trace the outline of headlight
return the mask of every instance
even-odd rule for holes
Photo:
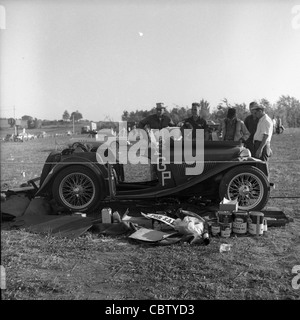
[[[248,149],[244,147],[243,147],[241,151],[240,150],[240,155],[238,156],[243,157],[251,157],[251,151]]]

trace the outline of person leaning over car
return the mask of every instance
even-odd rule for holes
[[[232,108],[229,108],[227,113],[227,117],[221,121],[222,136],[221,140],[226,141],[236,141],[245,142],[248,138],[250,134],[245,125],[244,122],[236,117],[236,109]]]
[[[254,152],[253,156],[264,161],[268,161],[268,158],[271,156],[272,152],[270,144],[273,132],[273,122],[271,118],[266,114],[264,106],[257,105],[253,109],[256,117],[259,119],[258,122],[256,131],[254,135]]]
[[[140,121],[137,127],[138,128],[143,129],[147,126],[150,129],[160,129],[168,127],[172,127],[175,126],[171,118],[164,114],[165,110],[165,108],[164,103],[156,103],[156,114],[151,115],[147,117]]]
[[[200,103],[196,102],[192,103],[192,109],[191,107],[192,116],[183,120],[183,124],[181,127],[182,136],[184,133],[184,129],[192,129],[192,135],[193,141],[196,137],[196,129],[204,129],[204,140],[209,140],[209,131],[207,123],[205,119],[204,119],[200,116],[201,110]]]
[[[253,138],[256,131],[258,122],[258,118],[256,116],[253,108],[259,105],[254,101],[249,104],[250,113],[252,113],[246,117],[244,121],[245,125],[248,130],[250,134],[250,135],[245,144],[245,145],[250,151],[253,156],[254,156],[254,145]]]

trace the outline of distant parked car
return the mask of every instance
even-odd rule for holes
[[[21,135],[15,135],[14,137],[14,141],[17,142],[24,142],[24,137]]]
[[[4,141],[11,142],[22,142],[24,141],[22,136],[20,135],[11,134],[7,134],[5,138],[4,137]]]
[[[44,130],[41,134],[41,137],[44,138],[48,136],[48,135]]]
[[[23,133],[23,132],[18,135],[23,138],[21,139],[24,141],[31,140],[35,139],[35,135],[31,134],[27,132]]]
[[[81,134],[89,133],[90,131],[90,126],[83,126],[81,129]]]
[[[4,139],[4,141],[8,141],[6,142],[10,141],[14,141],[14,134],[7,134]]]

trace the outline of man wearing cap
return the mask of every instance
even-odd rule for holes
[[[209,140],[209,132],[207,123],[205,119],[204,119],[200,116],[201,110],[201,108],[200,103],[195,102],[191,104],[193,105],[192,106],[191,113],[192,111],[192,116],[184,120],[183,119],[183,124],[181,128],[182,133],[184,133],[184,129],[192,129],[192,135],[193,141],[196,137],[196,129],[204,129],[204,138],[205,140]]]
[[[164,114],[165,110],[165,108],[164,103],[156,103],[156,114],[151,115],[140,121],[138,125],[138,128],[142,129],[146,126],[147,126],[151,129],[158,129],[160,130],[169,126],[171,127],[175,126],[172,120],[168,116]]]
[[[244,143],[248,138],[250,134],[245,125],[244,122],[236,117],[236,109],[234,108],[229,108],[227,113],[227,117],[221,122],[222,133],[222,137],[221,140],[226,141],[239,141]]]
[[[254,135],[256,131],[258,122],[259,119],[256,116],[254,110],[254,108],[258,106],[258,104],[254,101],[249,104],[250,113],[252,113],[246,117],[244,121],[244,123],[246,127],[250,134],[250,135],[245,144],[246,147],[250,150],[252,155],[254,156],[254,144],[253,139],[254,141]]]
[[[254,152],[253,156],[264,161],[268,161],[268,158],[271,156],[272,152],[270,145],[271,140],[273,132],[273,124],[272,120],[265,112],[265,106],[256,105],[253,109],[255,116],[259,119],[258,122],[256,131],[254,135]]]

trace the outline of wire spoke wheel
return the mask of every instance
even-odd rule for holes
[[[219,190],[221,199],[225,197],[230,200],[238,199],[238,205],[240,210],[259,210],[263,208],[267,202],[269,197],[269,184],[266,176],[258,169],[254,167],[246,166],[242,166],[233,169],[226,173],[221,181]]]
[[[73,211],[86,211],[91,208],[94,207],[97,202],[101,198],[99,182],[92,171],[87,168],[79,166],[74,167],[69,167],[59,173],[55,179],[53,186],[53,194],[56,200],[57,201],[66,208]]]
[[[74,209],[78,209],[79,210],[88,205],[92,202],[95,196],[95,186],[91,178],[86,175],[82,173],[75,172],[68,175],[62,180],[59,187],[59,191],[60,197],[64,203]]]
[[[252,207],[256,202],[260,202],[262,198],[263,192],[263,186],[261,181],[257,179],[257,177],[249,173],[241,174],[233,178],[229,183],[228,192],[231,199],[238,199],[240,204],[245,207],[246,206]]]

